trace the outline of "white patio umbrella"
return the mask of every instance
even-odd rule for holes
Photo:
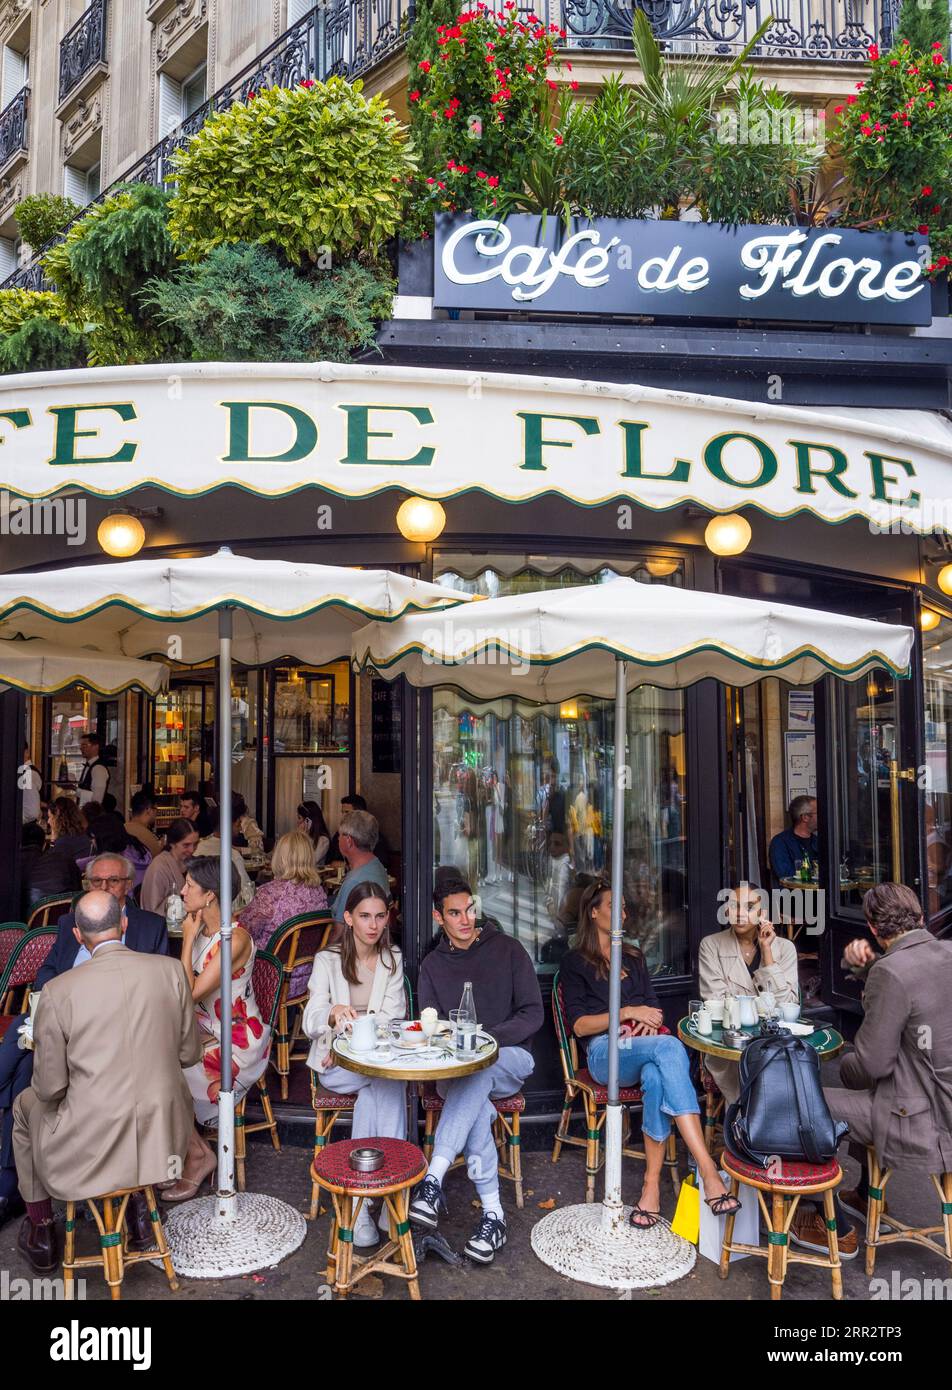
[[[253,666],[284,657],[317,664],[347,656],[353,632],[370,618],[386,623],[408,613],[439,610],[466,602],[467,596],[388,571],[253,559],[224,550],[203,558],[128,561],[0,577],[0,637],[14,633],[46,639],[70,634],[76,645],[85,638],[129,658],[157,654],[190,664],[218,656],[219,801],[228,807],[231,796],[231,673],[233,657]],[[300,1244],[307,1228],[298,1211],[264,1195],[234,1192],[234,1092],[231,1088],[231,994],[222,993],[222,1088],[219,1095],[218,1196],[186,1203],[172,1215],[166,1231],[180,1272],[192,1277],[219,1277],[243,1273],[273,1264]],[[222,936],[222,979],[231,979],[232,894],[231,821],[227,814],[220,817]]]
[[[493,699],[505,695],[551,703],[584,694],[615,699],[613,823],[608,1095],[606,1122],[605,1198],[600,1210],[592,1204],[558,1209],[536,1225],[532,1245],[542,1260],[569,1276],[612,1288],[664,1284],[687,1273],[694,1261],[694,1249],[661,1225],[645,1232],[626,1224],[621,1199],[622,1110],[619,1101],[619,1026],[622,954],[622,891],[627,692],[642,683],[678,689],[708,677],[743,686],[773,673],[795,684],[808,684],[828,673],[853,681],[877,666],[908,676],[914,633],[908,628],[781,604],[691,591],[619,578],[600,585],[558,589],[484,601],[477,606],[435,615],[416,615],[388,625],[371,623],[354,638],[353,655],[356,666],[372,665],[383,677],[403,676],[417,686],[455,685],[474,697]]]
[[[164,663],[125,657],[91,646],[70,646],[39,639],[8,639],[0,639],[0,691],[12,688],[27,694],[46,695],[79,683],[99,695],[113,695],[138,688],[152,697],[168,687],[169,669]]]

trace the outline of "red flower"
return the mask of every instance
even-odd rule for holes
[[[535,71],[534,65],[527,63],[525,66],[525,72],[531,73]]]
[[[854,95],[849,95],[846,99],[846,104],[849,105],[855,104],[857,99]]]
[[[499,179],[498,176],[489,176],[488,183],[491,188],[497,187],[499,183]]]
[[[868,54],[870,61],[876,61],[880,58],[878,46],[874,44],[869,47]]]
[[[894,58],[889,60],[890,66],[899,66],[899,60]]]
[[[859,118],[863,122],[867,122],[871,120],[871,116],[870,113],[862,113]]]
[[[415,90],[409,94],[409,98],[410,102],[416,102],[420,100],[420,95],[421,95],[419,90]]]
[[[428,73],[431,69],[431,62],[424,58],[418,65],[419,70]]]
[[[475,172],[478,179],[485,179],[488,177],[485,171],[479,170]]]
[[[910,66],[907,70],[907,74],[912,75],[919,75],[920,69],[916,66]]]
[[[841,114],[844,109],[843,105],[839,105],[834,108],[834,114]]]
[[[933,101],[929,101],[928,103],[927,101],[927,108],[935,108],[937,102]]]
[[[578,81],[574,80],[569,83],[571,91],[577,91],[579,87]]]
[[[932,42],[931,47],[934,49],[938,48],[939,49],[943,48],[942,42],[937,40]]]
[[[865,124],[861,126],[861,131],[864,136],[869,136],[872,132],[872,126]]]
[[[247,1015],[247,1007],[244,999],[238,998],[233,1003],[232,1038],[233,1048],[244,1049],[249,1046],[248,1034],[249,1030],[257,1040],[263,1035],[263,1026],[259,1018]],[[221,1001],[219,996],[215,1003],[215,1016],[221,1021]],[[220,1075],[220,1060],[217,1068]]]
[[[221,1047],[205,1052],[202,1060],[205,1073],[210,1079],[206,1094],[210,1102],[217,1102],[221,1084]],[[238,1063],[232,1058],[232,1085],[238,1076],[239,1068]]]
[[[550,89],[555,90],[558,88],[556,82],[550,79],[546,79],[546,84]]]
[[[306,89],[312,89],[315,85],[315,81],[312,79],[306,79],[299,84]]]
[[[432,177],[427,177],[426,181],[428,185],[431,185],[435,183],[435,179]]]
[[[944,62],[943,54],[937,53],[932,55],[932,60],[935,65],[942,65]]]
[[[924,235],[929,232],[929,228],[928,224],[919,224],[918,229],[917,227],[918,232]]]
[[[247,100],[251,100],[255,99],[256,95],[256,91],[253,89],[249,89],[247,96]]]
[[[558,146],[562,146],[564,142],[562,136],[558,134],[554,136],[554,143]]]

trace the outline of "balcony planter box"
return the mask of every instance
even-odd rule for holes
[[[398,247],[398,291],[401,296],[425,297],[432,298],[434,291],[434,277],[433,266],[434,242],[432,238],[424,239],[408,242],[401,238]]]

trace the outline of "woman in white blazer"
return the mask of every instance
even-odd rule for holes
[[[759,991],[770,991],[778,1004],[799,1001],[798,957],[795,945],[785,938],[777,937],[773,926],[764,913],[761,890],[755,885],[741,884],[731,895],[728,905],[728,928],[701,939],[699,953],[699,988],[702,999],[720,999],[728,995],[754,995]],[[739,1096],[739,1070],[737,1062],[706,1056],[704,1063],[728,1102],[734,1102]]]
[[[309,982],[309,999],[304,1012],[303,1029],[313,1041],[307,1061],[326,1090],[357,1095],[350,1134],[354,1138],[386,1137],[406,1139],[406,1084],[400,1081],[366,1077],[332,1063],[330,1045],[333,1036],[347,1020],[369,1012],[386,1021],[406,1018],[406,1000],[401,952],[392,945],[389,930],[389,906],[376,882],[358,883],[349,893],[343,917],[345,926],[339,943],[316,954]],[[355,1245],[372,1245],[379,1239],[367,1205],[363,1203],[355,1225]]]

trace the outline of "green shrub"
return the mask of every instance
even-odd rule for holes
[[[0,373],[11,373],[69,369],[87,365],[86,338],[80,329],[37,315],[25,321],[16,331],[0,339]]]
[[[142,297],[159,322],[175,323],[191,360],[271,361],[344,360],[373,346],[376,322],[390,314],[394,285],[383,273],[351,261],[304,278],[283,264],[275,253],[259,245],[241,243],[214,248],[203,261],[183,267],[172,278],[155,280],[146,287]]]
[[[64,240],[50,249],[42,259],[43,270],[73,318],[85,325],[89,334],[90,365],[127,365],[139,362],[168,360],[177,356],[178,340],[172,326],[159,326],[138,299],[146,281],[169,272],[177,262],[168,230],[169,193],[149,185],[135,184],[120,189],[102,203],[95,205],[71,227]]]
[[[168,192],[141,182],[120,189],[102,203],[94,205],[70,229],[62,243],[49,251],[43,259],[44,271],[70,307],[80,311],[88,308],[125,307],[134,319],[137,315],[136,295],[148,279],[173,269],[176,254],[168,232]]]
[[[14,214],[19,231],[24,240],[36,251],[61,232],[80,213],[81,208],[70,199],[59,195],[42,193],[27,196],[17,205]]]
[[[169,227],[187,259],[197,261],[222,243],[257,242],[279,248],[293,265],[317,262],[324,247],[344,256],[359,250],[373,254],[399,227],[407,180],[416,165],[403,131],[380,95],[368,100],[361,95],[361,85],[332,76],[327,82],[264,90],[211,117],[174,159],[176,188]]]
[[[940,44],[944,52],[948,54],[950,35],[950,14],[947,0],[902,0],[899,26],[896,37],[898,43],[905,39],[911,48],[920,52],[928,51],[936,41]]]
[[[27,322],[38,317],[57,322],[63,322],[69,320],[69,313],[61,297],[55,293],[33,291],[25,289],[0,289],[0,337],[5,337],[15,332]]]

